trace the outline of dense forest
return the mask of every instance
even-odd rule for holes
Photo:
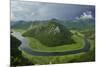
[[[11,65],[12,67],[15,66],[20,66],[33,64],[30,62],[29,61],[29,60],[23,57],[22,54],[22,52],[17,48],[20,46],[21,42],[12,35],[10,36],[11,38]]]
[[[51,45],[51,47],[55,46],[59,46],[65,44],[70,44],[75,42],[73,41],[75,40],[71,39],[72,33],[64,26],[63,25],[56,22],[52,20],[47,23],[45,24],[38,25],[35,27],[34,27],[31,29],[27,31],[22,35],[24,36],[33,37],[37,39],[42,43],[45,45],[50,47]]]

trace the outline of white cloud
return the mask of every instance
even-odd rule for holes
[[[37,18],[38,17],[40,17],[39,13],[40,15],[40,9],[46,5],[45,3],[35,2],[31,2],[17,1],[11,1],[11,11],[12,11],[11,15],[11,19],[13,19],[13,15],[14,13],[14,18],[15,16],[16,20],[22,20],[20,19],[24,20],[22,19],[28,20],[26,19],[32,20],[33,18],[33,20]],[[42,5],[43,5],[43,6],[42,7]]]
[[[15,20],[45,20],[53,18],[62,19],[71,19],[69,18],[73,19],[76,18],[74,17],[78,15],[76,14],[80,14],[78,13],[85,11],[83,10],[87,10],[91,8],[92,7],[86,6],[82,6],[68,5],[60,4],[62,5],[51,3],[38,2],[24,1],[19,1],[13,0],[15,1],[11,1],[11,8],[12,14],[11,18]],[[86,17],[90,18],[93,16],[89,15],[88,14],[88,17],[86,13],[82,13],[84,14],[77,18],[86,18]],[[91,12],[90,13],[91,15]]]
[[[83,13],[80,17],[76,17],[76,19],[93,19],[92,12],[90,11],[86,11],[88,12],[83,12]]]

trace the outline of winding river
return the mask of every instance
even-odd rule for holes
[[[83,43],[84,47],[80,49],[76,50],[69,51],[59,52],[42,52],[34,51],[27,45],[29,44],[27,38],[24,37],[20,34],[22,33],[16,32],[14,31],[12,34],[12,35],[21,41],[21,45],[20,45],[19,49],[24,51],[31,55],[36,56],[60,56],[64,55],[73,54],[84,52],[85,52],[89,51],[90,47],[90,43],[89,42],[86,38],[85,36],[84,38],[84,42]]]

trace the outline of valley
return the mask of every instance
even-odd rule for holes
[[[27,58],[32,64],[53,64],[60,63],[64,63],[68,62],[66,63],[73,62],[94,61],[95,58],[94,53],[95,50],[93,49],[95,48],[94,43],[95,43],[94,40],[94,27],[92,23],[91,23],[89,28],[91,29],[88,29],[88,25],[86,26],[85,24],[84,29],[77,29],[77,27],[76,25],[76,29],[71,27],[66,26],[65,26],[61,23],[57,22],[59,21],[55,19],[52,19],[47,22],[40,21],[28,22],[30,23],[26,22],[23,22],[23,24],[18,23],[11,27],[12,32],[11,34],[21,41],[22,44],[20,44],[19,49],[21,50],[23,57]],[[20,24],[20,27],[16,25]],[[40,62],[43,61],[45,62]],[[70,24],[68,25],[70,26]],[[91,27],[93,28],[90,28]]]

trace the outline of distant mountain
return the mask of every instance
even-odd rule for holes
[[[53,19],[51,20],[49,20],[48,23],[43,24],[39,24],[34,26],[29,30],[22,35],[24,36],[33,37],[40,41],[42,43],[47,46],[53,47],[54,46],[59,46],[65,44],[69,44],[75,42],[71,39],[72,33],[67,29],[66,28],[66,27],[62,25],[55,21],[58,21]]]
[[[68,28],[70,29],[79,30],[83,30],[90,29],[94,29],[95,25],[95,21],[91,19],[81,19],[77,20],[67,20],[60,23],[62,24]]]
[[[13,22],[11,23],[12,25],[11,25],[11,28],[13,28],[13,29],[23,29],[23,30],[28,29],[32,23],[33,23],[30,21],[29,22],[26,22],[26,21],[16,21],[16,22]],[[12,24],[13,23],[13,24]]]
[[[37,25],[42,25],[43,24],[44,25],[51,21],[58,23],[66,27],[66,28],[80,31],[90,29],[94,29],[95,27],[95,20],[91,19],[82,19],[68,20],[62,20],[54,19],[50,19],[52,20],[38,21],[21,21],[11,22],[11,28],[16,29],[25,29],[23,30],[27,29],[26,30],[30,28],[31,27],[35,27]]]
[[[39,24],[43,23],[47,23],[47,21],[24,21],[20,20],[22,21],[11,21],[11,28],[14,29],[19,29],[28,30],[26,29],[30,28],[30,26]]]

